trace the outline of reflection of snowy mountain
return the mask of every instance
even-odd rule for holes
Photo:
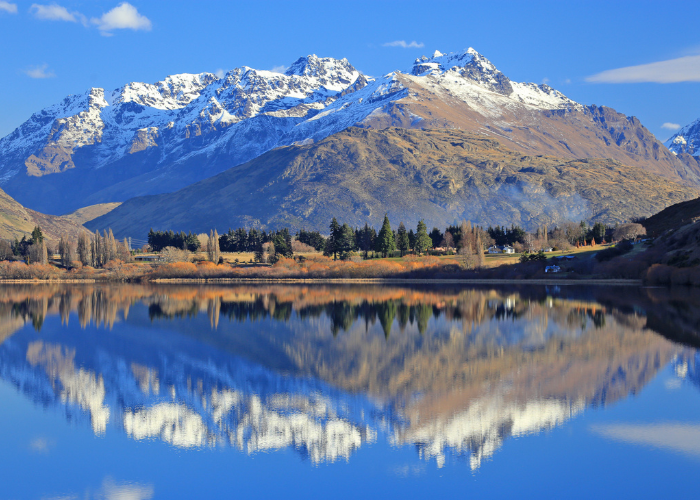
[[[282,291],[275,300],[274,295],[224,303],[217,296],[188,309],[203,313],[175,319],[152,315],[156,302],[161,315],[177,304],[167,304],[167,295],[150,295],[144,304],[129,301],[128,319],[103,302],[98,309],[112,311],[109,332],[98,326],[48,315],[38,335],[28,324],[0,344],[0,374],[39,404],[60,409],[68,418],[85,421],[97,435],[118,430],[136,440],[158,440],[180,448],[226,446],[250,453],[293,448],[315,464],[349,458],[355,450],[378,439],[397,446],[416,445],[422,457],[442,465],[450,455],[466,459],[474,469],[498,450],[508,438],[534,434],[560,425],[592,405],[603,405],[641,389],[674,354],[674,346],[626,318],[622,321],[594,304],[564,300],[528,301],[511,294],[504,298],[492,292],[475,292],[441,305],[441,315],[420,323],[423,309],[397,300],[369,303],[358,301],[312,311],[281,301]],[[222,311],[222,320],[207,317],[211,310]],[[385,315],[396,326],[388,336]],[[348,319],[335,315],[336,308],[349,314]],[[343,327],[333,335],[335,321]]]
[[[110,422],[134,439],[156,438],[178,447],[194,447],[230,445],[249,453],[293,447],[316,463],[346,458],[363,443],[374,439],[373,431],[350,417],[358,403],[361,413],[363,400],[341,395],[321,383],[282,376],[235,358],[221,363],[214,352],[209,359],[192,357],[184,353],[152,353],[160,368],[148,368],[108,352],[100,345],[91,354],[85,349],[68,347],[39,340],[23,342],[19,334],[0,347],[1,374],[44,405],[64,407],[68,417],[88,418],[96,434],[104,434]],[[76,367],[76,351],[83,353],[82,366]]]
[[[584,400],[573,402],[552,399],[544,400],[533,400],[520,404],[510,401],[498,393],[487,395],[472,402],[470,406],[459,413],[414,426],[402,432],[397,432],[394,438],[397,444],[417,444],[422,457],[426,459],[436,458],[438,466],[442,466],[448,453],[467,458],[472,469],[478,468],[484,459],[491,457],[503,444],[504,440],[509,437],[519,437],[540,432],[561,425],[584,410],[586,405]]]
[[[674,373],[678,379],[690,382],[700,388],[700,353],[694,350],[689,350],[684,352],[673,360],[673,365]]]

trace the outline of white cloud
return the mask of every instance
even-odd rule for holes
[[[96,25],[101,32],[105,35],[110,36],[112,30],[121,29],[143,30],[147,31],[151,30],[152,25],[150,20],[146,17],[140,14],[136,8],[127,2],[123,2],[116,7],[104,14],[99,18],[92,18],[91,22]]]
[[[55,73],[48,69],[48,64],[43,64],[43,65],[31,67],[24,71],[25,74],[30,77],[36,79],[42,79],[55,77]]]
[[[75,15],[79,13],[71,13],[66,8],[56,4],[47,5],[31,4],[30,11],[36,18],[44,20],[78,22],[78,19]]]
[[[17,5],[3,0],[0,0],[0,11],[3,11],[12,14],[16,14],[17,12]]]
[[[388,47],[414,48],[420,48],[424,47],[424,43],[420,42],[412,41],[408,43],[403,40],[396,40],[398,41],[388,42],[383,44],[383,46]]]
[[[274,66],[270,71],[279,73],[283,73],[288,69],[286,66],[282,65],[277,65],[279,66]]]
[[[225,74],[225,72],[223,69],[219,68],[214,73],[217,77],[217,78],[221,79],[224,78]]]
[[[681,128],[681,126],[682,125],[673,123],[667,122],[663,124],[662,123],[661,128],[675,131]]]
[[[564,80],[565,85],[566,84],[570,84],[572,83],[571,79],[568,78]]]
[[[542,83],[546,85],[547,84],[550,82],[550,79],[546,77],[542,79]]]
[[[677,423],[637,425],[630,424],[602,425],[591,426],[591,431],[611,439],[632,444],[648,445],[692,455],[700,455],[700,425],[693,425]]]
[[[639,83],[643,82],[660,83],[695,82],[700,82],[700,55],[695,55],[641,65],[632,66],[609,70],[587,77],[586,81],[594,83]]]

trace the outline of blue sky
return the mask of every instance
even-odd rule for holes
[[[546,82],[580,103],[610,106],[625,114],[637,116],[658,138],[667,139],[674,131],[663,123],[684,125],[700,117],[700,29],[700,2],[590,1],[445,2],[435,1],[272,2],[131,0],[128,4],[113,0],[76,1],[72,0],[42,1],[0,0],[0,137],[10,132],[37,110],[94,86],[114,89],[130,81],[154,82],[174,73],[226,70],[243,65],[264,69],[286,66],[304,54],[345,58],[364,73],[375,76],[397,69],[409,69],[414,58],[438,50],[448,52],[472,46],[493,62],[504,74],[516,81]],[[611,71],[641,64],[640,68]]]

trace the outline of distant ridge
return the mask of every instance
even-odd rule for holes
[[[400,220],[413,227],[423,218],[429,226],[443,226],[466,219],[481,225],[520,225],[531,230],[540,225],[571,221],[594,220],[610,224],[657,212],[675,201],[681,201],[698,196],[698,190],[680,185],[644,171],[609,159],[568,160],[545,156],[528,156],[504,147],[495,140],[480,135],[452,129],[430,130],[391,128],[382,130],[351,128],[313,144],[275,149],[247,163],[173,193],[135,198],[85,225],[93,230],[111,227],[117,236],[144,238],[149,229],[203,232],[215,228],[220,232],[239,227],[313,229],[325,232],[332,216],[356,226],[369,222],[379,228],[385,212],[396,225]]]

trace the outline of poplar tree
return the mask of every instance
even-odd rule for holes
[[[485,258],[483,245],[480,233],[477,233],[476,245],[477,259],[477,268],[483,268],[485,265]]]
[[[58,247],[62,265],[67,269],[72,267],[72,263],[74,259],[73,255],[73,251],[72,247],[67,239],[61,236]]]
[[[86,232],[81,232],[78,238],[77,250],[78,256],[78,260],[85,266],[92,265],[92,260],[90,248],[90,241],[88,236]]]
[[[420,220],[417,226],[416,239],[416,253],[421,254],[432,248],[432,241],[427,232],[427,227],[424,221]]]
[[[388,254],[396,249],[395,241],[388,217],[388,214],[385,215],[382,227],[376,239],[376,251],[380,252],[386,258]]]
[[[211,262],[218,263],[220,255],[220,250],[218,233],[215,228],[214,230],[210,230],[210,233],[207,242],[207,250],[206,248],[208,258]]]

